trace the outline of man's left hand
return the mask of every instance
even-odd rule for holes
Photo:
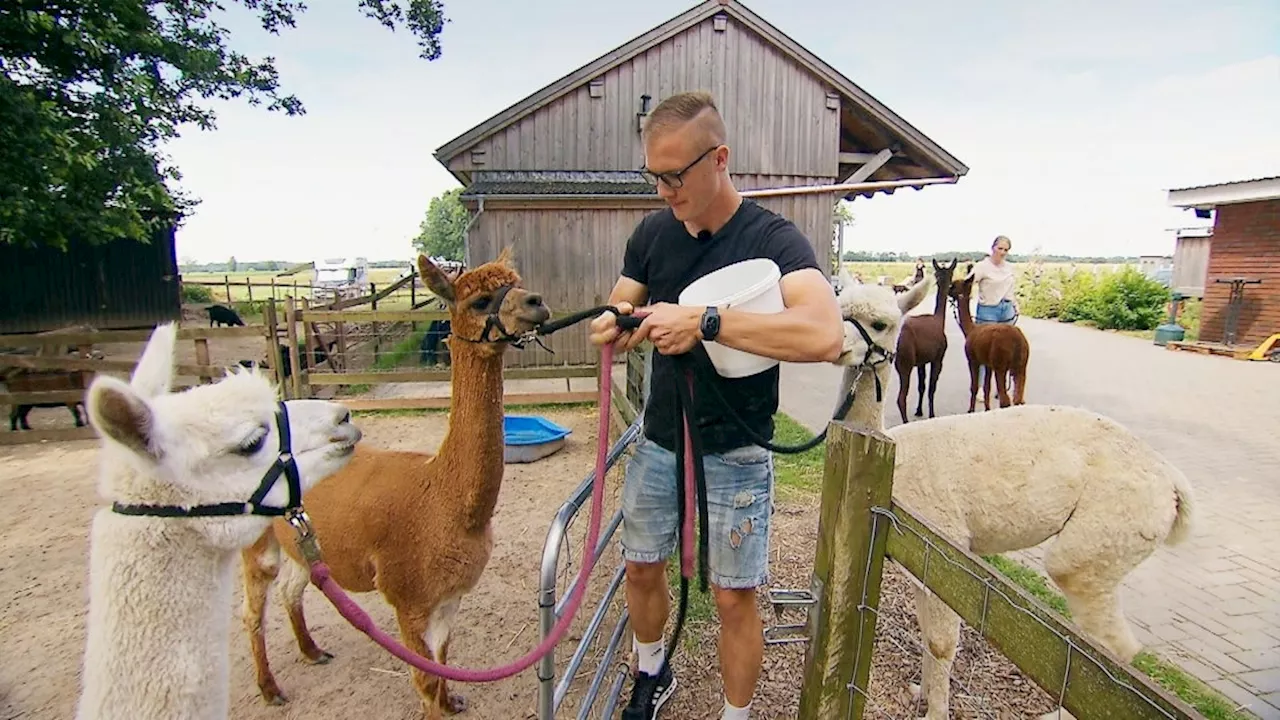
[[[647,337],[662,355],[678,355],[690,351],[701,338],[700,327],[704,308],[684,306],[670,303],[659,303],[636,309],[635,315],[647,314],[642,324],[642,330],[647,327]]]

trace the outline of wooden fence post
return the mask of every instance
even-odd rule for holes
[[[252,289],[253,285],[250,276],[246,276],[246,285],[248,296],[248,300],[251,304],[253,301],[253,293]]]
[[[266,327],[266,357],[271,367],[277,386],[280,390],[282,399],[288,399],[292,396],[284,377],[284,369],[281,364],[282,358],[280,351],[278,336],[278,319],[274,297],[271,302],[266,305],[264,316]]]
[[[286,302],[286,326],[287,346],[290,350],[290,363],[293,399],[303,398],[302,392],[300,356],[296,323],[295,298],[289,298]]]
[[[818,543],[811,586],[816,603],[807,615],[809,642],[806,653],[799,716],[807,720],[862,719],[872,661],[882,573],[890,520],[876,514],[876,508],[890,509],[896,446],[879,431],[856,429],[843,422],[832,421],[827,439],[827,452],[821,500]]]

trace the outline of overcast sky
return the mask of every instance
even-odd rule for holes
[[[1275,0],[1021,0],[868,2],[844,0],[748,0],[747,6],[850,78],[971,167],[958,184],[856,200],[846,247],[924,253],[957,248],[984,249],[997,233],[1011,236],[1015,250],[1088,255],[1172,253],[1172,227],[1204,223],[1166,205],[1166,189],[1280,174],[1280,3]],[[178,255],[202,261],[279,259],[297,261],[348,254],[377,259],[406,259],[430,198],[458,184],[431,156],[436,148],[505,107],[696,4],[691,0],[616,3],[607,18],[601,3],[582,0],[447,0],[442,58],[423,62],[410,33],[391,33],[359,13],[356,0],[324,0],[301,15],[298,27],[273,37],[262,32],[242,9],[226,16],[235,48],[276,58],[283,85],[306,103],[308,115],[292,118],[243,103],[220,104],[217,131],[189,130],[168,149],[185,176],[183,185],[204,201],[178,234]]]

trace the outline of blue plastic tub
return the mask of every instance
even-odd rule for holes
[[[534,416],[506,415],[504,419],[504,462],[509,463],[526,463],[535,461],[553,454],[562,448],[565,443],[565,439],[572,431],[542,417]]]

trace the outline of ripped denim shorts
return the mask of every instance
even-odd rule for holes
[[[772,453],[753,444],[705,457],[705,475],[707,485],[709,582],[726,589],[756,588],[768,582],[769,532],[774,496],[774,471]],[[678,521],[676,455],[643,436],[626,467],[622,501],[623,523],[621,539],[624,560],[649,563],[665,560],[675,551]]]

